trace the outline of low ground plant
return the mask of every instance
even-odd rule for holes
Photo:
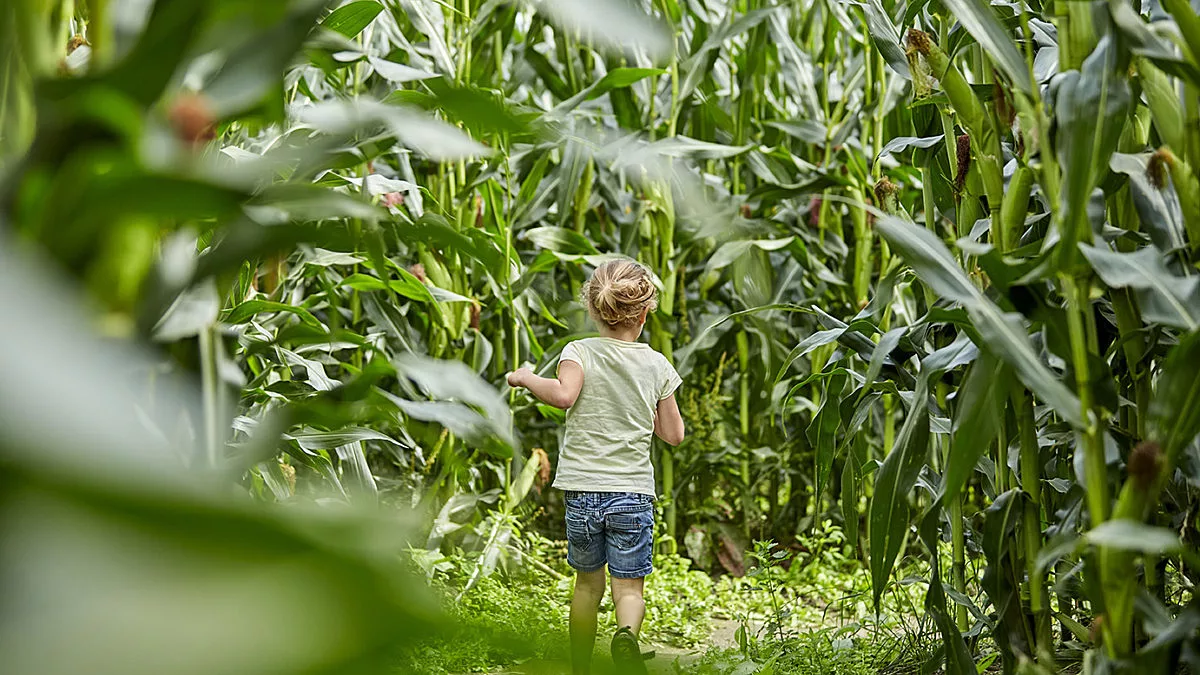
[[[839,525],[827,520],[810,533],[798,537],[794,550],[781,548],[772,542],[756,542],[751,557],[754,563],[745,577],[722,576],[714,582],[719,616],[745,623],[761,633],[774,625],[794,632],[817,626],[875,625],[896,629],[921,606],[922,584],[902,581],[892,585],[884,596],[880,611],[876,613],[871,604],[870,579],[861,573],[861,568]],[[919,557],[906,558],[901,565],[902,579],[918,579],[927,572],[928,564]]]
[[[701,675],[799,673],[835,673],[845,675],[918,672],[934,663],[940,654],[931,622],[916,618],[923,589],[919,583],[898,583],[889,590],[879,613],[870,610],[870,582],[857,572],[853,558],[848,556],[841,527],[826,520],[811,533],[798,539],[799,553],[770,541],[756,541],[748,557],[752,562],[745,578],[722,578],[716,583],[718,603],[739,623],[733,647],[716,646],[687,671]],[[909,559],[903,566],[912,579],[929,567],[918,559]]]
[[[567,657],[567,618],[569,605],[563,601],[565,593],[555,584],[536,583],[532,578],[502,578],[496,575],[477,582],[468,592],[460,594],[463,579],[443,580],[435,583],[455,623],[453,631],[429,641],[401,655],[397,672],[423,674],[490,672],[497,668],[532,659],[557,659]]]
[[[792,635],[783,640],[772,637],[750,644],[747,648],[739,647],[712,650],[686,672],[696,675],[770,675],[786,673],[796,675],[878,675],[882,673],[897,673],[919,672],[921,663],[934,653],[931,640],[921,641],[910,635],[886,634],[856,637],[857,625],[849,625],[841,628],[819,629]]]
[[[474,563],[470,556],[459,553],[432,559],[418,552],[419,564],[430,577],[454,623],[456,628],[400,655],[401,671],[427,674],[485,672],[533,659],[556,661],[567,659],[569,608],[573,577],[562,556],[551,556],[547,549],[558,544],[528,533],[531,549],[542,554],[538,567],[514,566],[468,584]],[[727,598],[715,594],[716,583],[705,573],[694,569],[688,559],[672,554],[661,554],[654,559],[655,572],[646,580],[647,617],[643,637],[649,644],[696,649],[706,645],[711,633],[713,615]],[[600,635],[611,634],[615,629],[610,596],[606,596],[601,606]],[[606,648],[605,640],[597,640],[598,654]]]

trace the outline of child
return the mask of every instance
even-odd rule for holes
[[[650,456],[652,434],[675,446],[684,439],[684,426],[674,395],[682,380],[665,357],[638,340],[649,312],[656,308],[656,291],[647,268],[631,260],[613,260],[598,267],[583,289],[584,300],[603,337],[573,341],[562,350],[556,379],[538,377],[525,367],[508,375],[509,385],[526,388],[544,403],[567,410],[565,434],[553,487],[565,490],[568,563],[577,571],[570,613],[570,637],[574,675],[588,675],[595,639],[598,609],[605,590],[605,568],[607,564],[618,627],[610,648],[619,673],[646,673],[637,639],[644,616],[643,582],[652,569],[654,477]]]

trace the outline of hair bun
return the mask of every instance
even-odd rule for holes
[[[655,309],[657,292],[652,282],[649,270],[633,260],[624,259],[611,261],[598,267],[584,287],[584,299],[589,311],[597,321],[611,327],[631,325],[640,320],[644,311]]]

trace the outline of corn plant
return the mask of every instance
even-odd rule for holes
[[[916,335],[920,366],[905,423],[876,475],[868,516],[870,565],[878,603],[912,520],[933,561],[927,607],[947,639],[946,668],[963,673],[975,668],[964,636],[971,622],[961,610],[968,589],[961,574],[963,501],[983,470],[983,526],[971,534],[989,564],[980,584],[992,612],[971,608],[999,646],[1006,672],[1028,667],[1055,672],[1063,652],[1051,627],[1055,619],[1085,647],[1084,668],[1175,667],[1180,653],[1153,639],[1165,628],[1164,573],[1188,577],[1192,528],[1176,518],[1193,504],[1185,455],[1195,439],[1194,405],[1177,364],[1194,357],[1189,208],[1197,184],[1190,157],[1197,131],[1177,124],[1194,106],[1198,73],[1189,34],[1196,10],[1177,2],[1152,24],[1126,4],[1074,5],[1046,20],[1032,7],[948,2],[879,16],[868,25],[881,54],[904,54],[915,102],[931,109],[925,121],[913,118],[915,136],[947,148],[944,174],[927,157],[922,174],[924,229],[894,210],[873,211],[880,235],[930,292],[914,296],[920,309],[901,333],[880,331],[872,365],[903,349],[903,338]],[[936,564],[943,518],[952,530],[954,603],[950,601]],[[935,390],[944,373],[968,364],[951,407]],[[938,359],[965,338],[978,352]],[[930,486],[930,498],[912,502],[909,494],[920,479]],[[959,255],[943,242],[947,232]]]
[[[475,578],[524,559],[511,534],[523,522],[554,528],[558,498],[539,489],[554,458],[561,413],[503,389],[503,373],[526,362],[547,373],[565,341],[591,332],[577,292],[589,268],[616,253],[645,261],[662,288],[647,338],[685,374],[684,407],[695,434],[675,451],[655,450],[668,546],[740,574],[753,539],[784,543],[827,517],[839,522],[873,582],[875,613],[885,616],[898,564],[926,569],[926,608],[946,643],[939,657],[948,672],[974,672],[984,653],[998,649],[1005,672],[1054,672],[1078,660],[1089,672],[1196,665],[1195,542],[1197,300],[1195,254],[1200,228],[1200,24],[1194,4],[920,2],[559,0],[531,3],[411,0],[94,2],[22,0],[0,8],[0,204],[5,242],[36,252],[86,293],[108,337],[156,348],[162,371],[190,373],[199,383],[200,404],[182,424],[192,440],[181,461],[217,471],[264,501],[401,505],[427,516],[415,544],[473,551]]]

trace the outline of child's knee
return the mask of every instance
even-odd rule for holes
[[[644,578],[630,579],[626,579],[613,577],[611,581],[612,589],[614,600],[621,598],[633,598],[642,599],[644,591]]]
[[[575,593],[599,600],[603,596],[605,589],[605,574],[603,569],[597,571],[584,573],[579,571],[576,575],[575,586]]]

